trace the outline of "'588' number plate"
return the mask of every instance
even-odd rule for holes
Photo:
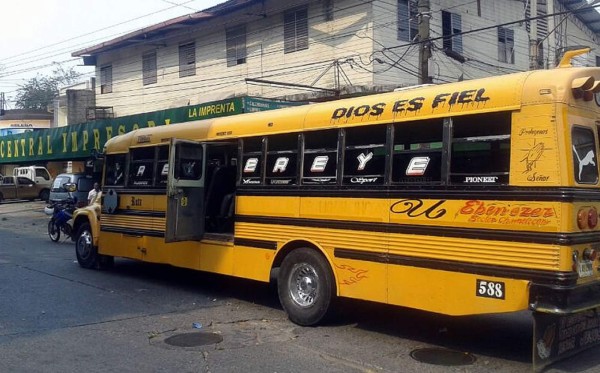
[[[476,296],[481,297],[491,298],[498,299],[505,299],[505,282],[483,280],[478,278],[476,281]]]

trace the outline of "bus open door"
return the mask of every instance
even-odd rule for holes
[[[202,239],[204,232],[205,202],[204,204],[205,184],[204,160],[206,151],[206,145],[196,142],[172,139],[170,144],[169,163],[172,167],[168,167],[167,210],[167,220],[165,236],[165,242],[185,241]]]

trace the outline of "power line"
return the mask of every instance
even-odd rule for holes
[[[437,38],[431,39],[429,40],[437,40],[446,38],[450,38],[454,36],[467,34],[475,32],[482,31],[488,29],[492,29],[503,26],[517,23],[535,19],[540,18],[554,16],[554,15],[567,13],[572,11],[565,12],[560,12],[537,17],[526,18],[526,19],[492,26],[479,29],[473,30],[447,35],[443,35]],[[418,44],[421,42],[412,42],[406,45],[408,48],[400,58],[396,61],[386,56],[392,62],[389,68],[383,72],[390,70],[395,65],[404,58],[411,48],[409,47]],[[388,51],[395,54],[398,56],[393,50],[402,46],[395,46],[393,47],[385,47],[378,51],[384,55]],[[178,83],[171,85],[162,85],[159,87],[156,88],[166,88],[177,85],[182,84],[189,84],[189,81],[184,83]],[[146,89],[143,87],[127,90],[126,92],[133,92]],[[274,49],[268,53],[280,53],[283,49]],[[143,78],[135,78],[124,82],[130,82],[139,81]],[[378,73],[380,72],[370,71],[367,69],[362,69],[367,72],[374,73]],[[142,70],[136,69],[134,70],[130,70],[130,72],[139,72]],[[325,63],[329,63],[332,61],[320,61],[321,64]],[[224,63],[221,61],[217,61],[214,65]],[[198,69],[203,68],[208,66],[199,66]],[[169,36],[170,39],[177,36]],[[215,81],[222,78],[214,78]],[[330,37],[332,41],[335,38],[335,37]],[[179,72],[176,71],[171,73],[175,74]],[[339,36],[338,34],[337,37],[342,37],[346,35]],[[205,79],[201,82],[209,81]],[[287,65],[283,63],[279,65]],[[289,72],[285,74],[285,75],[289,75]],[[359,68],[363,68],[357,65],[356,65]],[[270,76],[275,76],[277,75],[267,75]],[[275,69],[270,71],[276,71]],[[199,89],[196,86],[195,89]],[[144,96],[144,93],[140,94]],[[139,61],[134,63],[137,64]],[[268,74],[269,71],[265,72]],[[370,64],[373,62],[371,60]],[[290,68],[289,66],[285,68]],[[316,66],[313,70],[317,68]],[[352,67],[352,64],[349,65]],[[284,75],[282,72],[281,75]],[[280,27],[279,25],[276,27]],[[133,62],[130,64],[134,64]],[[172,67],[177,65],[173,65]],[[210,67],[211,65],[207,65]],[[497,68],[497,66],[493,66]],[[247,75],[250,76],[250,74]],[[121,93],[121,91],[118,92]]]

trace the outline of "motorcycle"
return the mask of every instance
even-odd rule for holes
[[[71,223],[69,222],[76,208],[76,202],[71,198],[66,199],[68,200],[53,203],[45,208],[49,212],[51,211],[52,216],[48,224],[48,234],[52,242],[56,242],[60,240],[61,232],[68,238],[70,238],[73,232]]]

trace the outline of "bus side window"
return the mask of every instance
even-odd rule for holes
[[[256,185],[262,185],[263,154],[262,150],[263,144],[263,137],[255,137],[253,138],[243,138],[242,143],[243,152],[242,159],[242,168],[241,185],[247,186]]]
[[[166,188],[167,184],[168,176],[168,171],[169,163],[168,165],[169,151],[169,146],[160,146],[158,149],[157,165],[156,176],[155,174],[156,180],[156,187]]]
[[[270,136],[267,143],[266,182],[267,185],[297,185],[297,179],[298,145],[298,134],[294,133],[288,134]]]
[[[368,126],[351,128],[345,129],[345,141],[344,172],[343,183],[355,186],[359,186],[380,185],[384,183],[386,155],[386,137],[387,125],[380,125],[378,126]]]
[[[337,181],[337,166],[338,144],[338,130],[325,130],[304,133],[304,162],[302,176],[302,184],[335,184]]]
[[[510,158],[510,112],[459,117],[453,118],[453,135],[450,162],[450,181],[454,184],[478,184],[495,185],[508,184],[509,180]],[[481,123],[487,123],[483,127]]]
[[[181,143],[177,145],[177,150],[175,162],[174,176],[176,179],[189,180],[199,180],[202,176],[202,153],[200,148],[192,144]]]
[[[574,126],[572,129],[572,146],[574,170],[574,176],[577,183],[588,184],[594,184],[598,182],[598,162],[595,150],[596,149],[593,131],[589,128],[580,127]]]
[[[123,154],[119,154],[115,155],[107,155],[106,160],[106,166],[105,185],[114,186],[120,186],[124,185],[124,179],[125,181],[124,172],[124,168],[126,156]]]
[[[128,184],[132,187],[151,187],[153,182],[155,157],[155,147],[146,147],[142,148],[131,149],[130,157],[129,178]]]
[[[443,122],[441,119],[399,123],[394,125],[393,159],[392,172],[392,183],[405,183],[440,184],[442,180],[441,174],[442,170]]]

